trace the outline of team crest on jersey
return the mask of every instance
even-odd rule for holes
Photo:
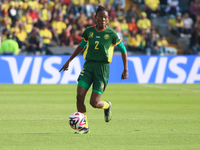
[[[101,83],[101,89],[105,88],[104,87],[104,83]]]
[[[93,38],[93,34],[95,33],[91,32],[89,34],[89,38]]]
[[[109,34],[105,34],[104,37],[105,40],[109,39]]]

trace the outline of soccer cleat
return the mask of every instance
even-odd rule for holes
[[[110,121],[112,117],[111,108],[111,102],[107,101],[107,102],[109,105],[108,109],[105,109],[104,112],[104,116],[105,122],[109,122]]]
[[[90,133],[89,127],[85,128],[83,128],[76,132],[73,133],[75,134],[85,134]]]

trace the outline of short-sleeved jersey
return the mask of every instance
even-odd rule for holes
[[[146,19],[139,19],[137,23],[137,26],[140,28],[145,29],[149,29],[147,28],[151,27],[151,23],[149,19],[145,18]]]
[[[159,47],[162,47],[167,46],[168,43],[167,40],[163,39],[165,40],[160,41],[162,40],[158,40],[157,43]]]
[[[41,30],[39,32],[41,37],[42,37],[44,45],[45,44],[50,44],[51,43],[51,39],[49,39],[52,38],[52,34],[50,30],[46,29]],[[47,38],[45,37],[48,36],[49,38]]]
[[[89,60],[97,61],[102,62],[112,62],[114,47],[115,46],[121,42],[120,38],[115,30],[107,26],[104,29],[100,30],[97,29],[96,26],[89,26],[91,27],[87,27],[82,35],[82,37],[87,44],[87,46],[84,53],[84,59]]]
[[[24,42],[25,41],[27,37],[27,33],[23,30],[21,30],[18,34],[17,32],[17,36],[20,41]]]
[[[145,0],[145,4],[153,10],[156,11],[159,5],[160,1],[158,0]]]
[[[62,34],[63,29],[66,29],[67,27],[65,23],[61,21],[53,21],[52,23],[52,27],[56,29],[57,33],[58,34]]]
[[[174,18],[173,19],[169,19],[168,21],[171,26],[172,27],[176,27],[176,24],[178,24],[182,26],[184,26],[184,22],[181,20],[179,21]]]

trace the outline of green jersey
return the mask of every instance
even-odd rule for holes
[[[6,39],[8,40],[3,41],[0,48],[0,54],[16,54],[14,55],[18,54],[19,47],[17,42],[11,39]]]
[[[107,26],[104,29],[100,30],[95,27],[97,26],[89,26],[91,27],[87,27],[82,35],[83,40],[86,42],[87,42],[87,46],[83,55],[84,59],[89,60],[97,61],[102,62],[112,62],[114,47],[115,46],[121,42],[121,41],[116,31]]]

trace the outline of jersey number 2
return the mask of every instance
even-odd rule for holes
[[[95,41],[96,47],[95,45],[95,49],[100,49],[98,48],[99,42],[100,41]]]

